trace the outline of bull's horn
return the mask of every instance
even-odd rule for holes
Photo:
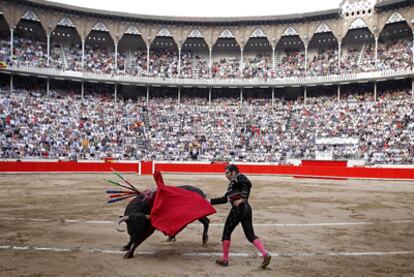
[[[129,220],[129,216],[122,216],[124,217],[120,217],[116,223],[115,228],[118,232],[124,232],[127,230],[120,227],[121,223]]]

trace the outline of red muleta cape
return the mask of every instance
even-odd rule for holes
[[[170,236],[174,236],[182,230],[185,226],[194,221],[204,217],[215,213],[216,211],[208,201],[195,192],[190,191],[175,187],[165,185],[161,173],[157,171],[153,174],[157,187],[157,191],[152,209],[150,215],[152,225],[157,229]]]

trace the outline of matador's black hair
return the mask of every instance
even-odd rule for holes
[[[233,164],[230,164],[226,166],[225,169],[226,170],[231,172],[236,171],[234,172],[239,173],[239,170],[237,166]]]

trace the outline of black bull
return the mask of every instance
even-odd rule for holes
[[[127,206],[124,213],[124,216],[118,220],[117,229],[120,232],[119,223],[126,222],[128,234],[130,235],[130,241],[121,249],[128,252],[123,257],[125,258],[132,258],[134,254],[135,249],[152,234],[155,230],[148,217],[152,208],[152,201],[147,198],[143,193],[133,199]],[[208,238],[209,219],[205,217],[198,220],[204,225],[202,239],[203,245],[207,244]],[[206,197],[203,191],[195,187],[186,185],[188,186],[177,186],[180,188],[198,193],[198,194],[204,198]]]

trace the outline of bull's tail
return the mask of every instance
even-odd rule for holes
[[[117,220],[117,221],[115,225],[115,229],[119,232],[124,232],[127,230],[122,228],[121,229],[121,225],[124,221],[125,222],[129,220],[129,216],[123,216],[121,217]]]

